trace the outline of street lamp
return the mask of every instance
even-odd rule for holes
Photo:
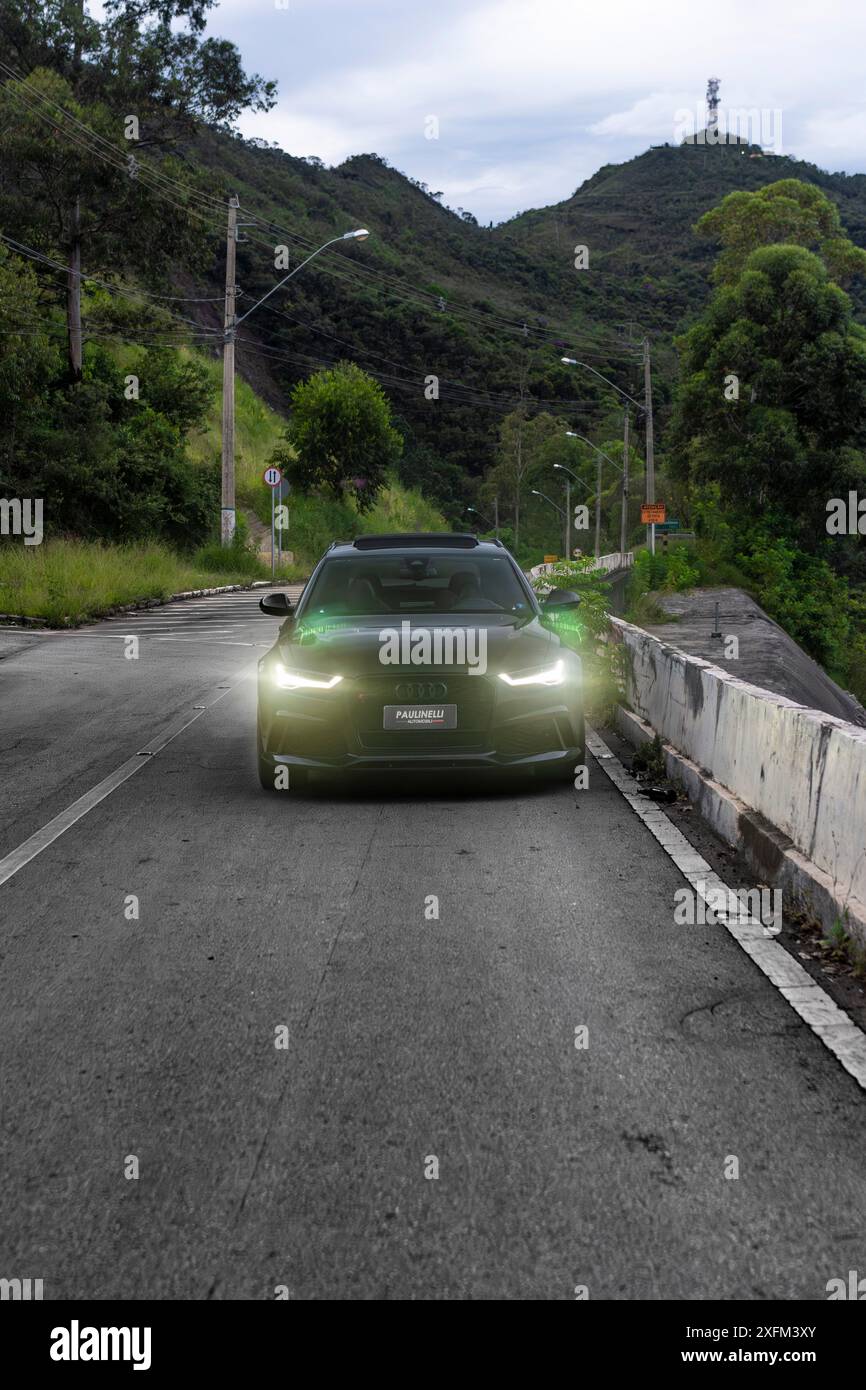
[[[568,514],[555,502],[542,492],[532,488],[531,494],[542,498],[552,506],[567,521]],[[568,557],[566,554],[566,560]]]
[[[223,373],[222,454],[221,538],[224,546],[231,545],[236,531],[234,449],[235,425],[235,349],[237,328],[252,312],[324,250],[339,241],[352,240],[365,240],[369,235],[367,228],[358,228],[328,240],[291,271],[239,318],[234,311],[236,293],[235,278],[235,262],[237,239],[237,198],[231,200],[226,271],[226,300]]]
[[[552,465],[555,470],[563,471],[568,475],[566,481],[566,503],[565,548],[566,559],[571,559],[571,526],[572,522],[571,503],[571,482],[572,478],[583,486],[587,491],[591,493],[589,485],[567,466],[556,463]]]
[[[633,404],[639,410],[643,411],[645,408],[643,405],[590,365],[580,360],[568,357],[561,357],[560,360],[563,364],[572,366],[580,366],[591,372],[620,395]]]
[[[587,363],[568,357],[561,357],[562,364],[581,366],[593,373],[645,415],[646,433],[646,499],[648,503],[655,501],[655,484],[653,430],[653,420],[649,339],[645,337],[643,347],[645,403],[640,403]],[[620,470],[624,477],[622,500],[621,553],[625,549],[627,526],[628,488],[628,436],[629,428],[628,411],[626,407],[624,427],[624,469]],[[648,527],[648,537],[651,553],[655,554],[655,525],[651,523]]]
[[[473,507],[467,506],[465,510],[479,517],[483,524],[489,528],[487,529],[493,529],[488,519],[477,509]]]
[[[245,313],[235,320],[234,329],[242,322],[258,307],[284,284],[306,266],[313,259],[330,246],[341,240],[365,240],[369,235],[369,231],[363,227],[343,234],[329,240],[312,253],[270,290]]]
[[[592,443],[589,439],[574,431],[566,431],[566,436],[582,441],[595,451],[598,456],[597,473],[595,535],[595,558],[598,559],[600,554],[601,487],[602,483],[601,461],[602,457],[612,464],[623,477],[625,489],[627,480],[623,469],[618,466],[607,454]],[[624,544],[621,536],[621,546]]]

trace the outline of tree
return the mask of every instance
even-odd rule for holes
[[[723,249],[714,269],[714,278],[721,284],[736,284],[751,252],[763,245],[786,243],[812,250],[819,256],[832,279],[844,285],[854,276],[866,274],[866,252],[845,237],[836,205],[817,187],[795,179],[785,179],[768,185],[754,192],[736,191],[724,198],[720,204],[703,215],[694,228],[698,234],[721,242]]]
[[[73,385],[82,378],[81,270],[104,260],[114,268],[165,265],[184,256],[195,217],[183,188],[191,183],[182,165],[169,154],[201,121],[225,128],[246,108],[267,109],[274,103],[274,84],[244,74],[235,45],[201,36],[214,0],[107,0],[103,22],[86,15],[83,0],[5,0],[0,15],[0,45],[13,67],[4,66],[0,95],[0,154],[7,169],[0,212],[6,222],[36,237],[30,242],[67,265],[66,303],[69,373]]]
[[[811,252],[788,244],[753,250],[736,282],[717,290],[704,314],[680,342],[682,377],[673,420],[674,465],[677,476],[699,483],[718,482],[723,502],[745,513],[770,508],[804,543],[814,545],[824,531],[826,499],[866,483],[866,332],[854,322],[848,295],[830,280],[822,260]]]
[[[0,417],[3,421],[3,429],[0,433],[0,494],[38,495],[33,474],[19,468],[22,447],[39,418],[45,380],[55,375],[61,362],[55,341],[47,324],[40,325],[40,304],[39,287],[34,272],[0,245]]]
[[[549,413],[542,413],[531,418],[527,418],[527,407],[523,404],[503,418],[500,429],[498,461],[485,477],[483,495],[488,498],[498,496],[501,504],[512,508],[514,545],[516,550],[519,545],[521,500],[529,482],[542,466],[544,444],[556,435],[562,433],[562,423]]]
[[[345,489],[352,489],[361,512],[371,507],[389,469],[398,462],[404,441],[391,422],[391,407],[383,391],[373,379],[353,362],[340,362],[335,368],[321,371],[295,387],[291,396],[291,419],[284,438],[290,450],[276,450],[273,460],[286,468],[292,481],[304,490],[322,488],[339,498]]]
[[[402,419],[395,422],[404,439],[404,450],[398,466],[398,478],[405,487],[416,489],[433,502],[443,513],[448,521],[458,527],[465,524],[466,519],[464,515],[467,491],[467,481],[465,473],[454,463],[445,458],[427,443],[408,440],[409,427]]]

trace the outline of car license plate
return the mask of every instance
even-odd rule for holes
[[[452,730],[457,728],[457,704],[436,705],[386,705],[384,709],[383,726],[384,730]]]

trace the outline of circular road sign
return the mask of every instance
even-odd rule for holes
[[[269,487],[274,488],[280,484],[282,477],[280,469],[276,467],[267,467],[263,473],[263,480]]]

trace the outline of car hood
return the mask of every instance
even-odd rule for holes
[[[469,660],[466,664],[454,663],[453,670],[465,670],[480,663],[477,658],[486,651],[486,670],[511,672],[543,665],[562,646],[558,637],[543,627],[537,617],[490,617],[476,614],[423,614],[407,618],[384,616],[354,619],[302,619],[278,639],[274,653],[288,665],[301,670],[348,676],[380,675],[387,671],[428,669],[438,663],[402,661],[421,633],[449,632],[461,635],[454,641],[457,650],[464,633]],[[399,659],[382,661],[380,654],[390,651],[391,655]]]

